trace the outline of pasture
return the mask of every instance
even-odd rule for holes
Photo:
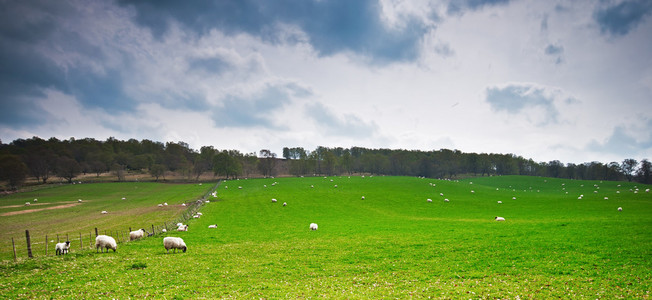
[[[0,298],[180,298],[405,298],[409,297],[458,298],[650,298],[652,274],[652,194],[644,191],[651,187],[635,183],[584,181],[514,176],[473,178],[458,182],[404,177],[338,177],[327,177],[232,180],[220,183],[217,198],[202,206],[203,217],[189,221],[189,232],[173,232],[119,245],[117,252],[98,254],[93,250],[74,250],[64,257],[52,256],[21,260],[18,264],[5,260],[0,267]],[[181,236],[189,248],[186,253],[166,254],[162,244],[163,236]],[[206,189],[195,185],[178,198],[197,199]],[[309,231],[308,225],[313,222],[319,224],[319,231]],[[24,214],[17,222],[35,222]],[[505,217],[505,222],[494,222],[495,216]],[[216,224],[218,229],[208,229],[209,224]],[[1,217],[3,228],[9,224]],[[102,194],[93,188],[89,193]],[[98,214],[91,218],[105,218]]]

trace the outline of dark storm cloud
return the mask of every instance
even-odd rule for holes
[[[408,21],[406,25],[400,29],[389,29],[383,22],[381,18],[380,4],[373,0],[351,1],[346,0],[328,1],[281,0],[275,1],[234,0],[193,3],[193,5],[177,1],[138,1],[122,0],[121,4],[134,7],[137,12],[137,22],[151,29],[155,35],[160,36],[167,32],[170,25],[169,21],[174,20],[201,34],[215,28],[230,34],[244,32],[261,37],[265,40],[273,42],[277,39],[273,26],[280,23],[298,26],[308,35],[309,41],[321,55],[330,55],[344,51],[350,51],[370,57],[374,62],[409,61],[417,58],[419,41],[428,28],[419,21]]]
[[[652,1],[648,0],[634,0],[630,1],[624,1],[618,4],[595,10],[593,17],[600,27],[601,33],[615,36],[623,36],[633,29],[646,17],[652,14]]]

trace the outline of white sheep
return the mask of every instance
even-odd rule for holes
[[[108,212],[106,211],[102,211],[101,214],[108,214]]]
[[[78,199],[78,202],[81,203],[82,201],[82,199]]]
[[[287,206],[287,202],[285,202],[284,201],[283,206]]]
[[[650,189],[648,188],[644,191],[647,193],[651,192],[650,191]]]
[[[166,233],[167,232],[167,228],[166,230],[165,228],[161,230],[161,232]]]
[[[271,200],[272,203],[276,203],[277,201],[277,199],[273,198]]]
[[[141,229],[135,231],[131,231],[129,235],[130,237],[130,241],[132,241],[144,237],[145,231],[145,230],[141,228]]]
[[[65,254],[69,252],[70,245],[70,241],[67,241],[62,243],[58,243],[55,245],[55,249],[56,255],[61,255]]]
[[[204,214],[200,212],[195,213],[200,216],[201,216]]]
[[[471,190],[471,193],[475,193],[474,190]]]
[[[334,184],[334,188],[337,188],[339,186],[335,185]]]
[[[126,200],[126,197],[122,197],[122,200]]]
[[[432,199],[428,198],[427,201],[428,202],[432,202]]]
[[[497,216],[495,217],[495,221],[505,221],[505,218]]]
[[[162,204],[165,206],[168,206],[168,203],[166,202]]]
[[[238,186],[238,189],[242,189],[242,186]]]
[[[200,218],[200,216],[196,214],[192,216],[194,217],[192,218],[198,218],[196,219]]]
[[[315,223],[311,223],[309,227],[311,231],[312,230],[318,230],[318,225]]]
[[[443,193],[440,193],[440,196],[444,196]]]
[[[604,197],[604,200],[608,200],[608,197]]]
[[[25,206],[29,206],[32,204],[30,202],[26,202],[25,205]]]
[[[502,201],[497,201],[498,204],[502,204]]]
[[[182,223],[177,223],[176,225],[177,227],[185,225]]]
[[[210,229],[217,228],[217,225],[215,224],[211,225],[209,225],[208,228]]]
[[[365,196],[363,196],[362,195],[361,200],[365,200]]]
[[[109,249],[111,249],[115,252],[117,248],[117,244],[114,238],[110,236],[104,235],[97,235],[95,243],[96,251],[97,253],[100,249],[103,253],[105,248],[107,253]]]
[[[449,199],[444,199],[444,202],[449,202]]]
[[[512,200],[516,200],[516,197],[512,197]]]
[[[156,206],[160,207],[163,207],[163,204],[159,204]]]
[[[314,185],[309,186],[312,188],[314,188]]]
[[[182,203],[181,206],[185,207],[187,205],[184,203]]]
[[[177,231],[188,231],[188,225],[180,225],[182,226],[178,226]]]
[[[617,211],[618,209],[618,211],[622,211],[622,207],[618,207]]]
[[[184,254],[186,252],[187,248],[186,244],[185,243],[182,238],[176,237],[164,237],[163,242],[164,246],[167,251],[167,254],[169,254],[169,250],[173,248],[173,253],[176,253],[176,249],[183,250]]]
[[[34,202],[38,202],[38,199],[36,198],[32,201]]]

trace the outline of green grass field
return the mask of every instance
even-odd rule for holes
[[[405,177],[345,177],[332,177],[257,179],[222,182],[218,189],[218,198],[202,206],[203,218],[189,220],[189,232],[174,232],[120,245],[115,253],[96,254],[94,250],[74,250],[63,258],[53,256],[22,260],[18,264],[7,260],[1,265],[0,298],[212,298],[467,298],[581,298],[650,298],[652,277],[652,194],[644,191],[651,186],[622,182],[601,182],[513,176],[474,178],[457,182]],[[167,255],[162,245],[163,236],[181,236],[188,246],[188,252]],[[207,189],[195,186],[187,191],[186,199],[195,199]],[[318,231],[309,231],[312,221],[320,226]],[[506,222],[494,222],[495,215],[504,217]],[[208,224],[217,224],[218,229],[208,229]],[[93,193],[101,194],[102,184]]]

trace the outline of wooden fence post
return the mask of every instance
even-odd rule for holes
[[[153,224],[151,225],[152,229],[152,234],[155,234],[155,229]]]
[[[26,235],[26,240],[27,244],[28,256],[29,258],[33,258],[31,247],[31,241],[30,237],[29,232],[28,230],[25,231]]]
[[[14,257],[14,261],[17,262],[16,250],[13,236],[12,238],[12,244]]]
[[[92,250],[93,246],[92,232],[89,232],[89,246]]]
[[[95,232],[96,238],[98,235],[98,230],[99,229],[95,228]]]

